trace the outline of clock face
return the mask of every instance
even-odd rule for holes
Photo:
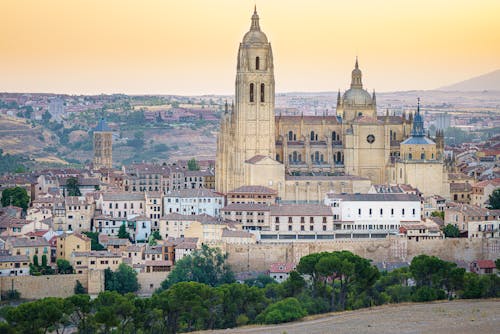
[[[369,134],[367,137],[367,142],[371,144],[375,141],[375,136],[373,134]]]

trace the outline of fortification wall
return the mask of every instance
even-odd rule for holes
[[[386,239],[365,241],[349,240],[341,240],[325,242],[273,243],[242,245],[227,244],[219,246],[228,252],[228,262],[235,272],[251,270],[266,270],[272,262],[299,262],[300,258],[308,254],[326,251],[330,252],[334,251],[347,250],[362,257],[378,262],[386,261],[391,262],[411,261],[415,256],[423,254],[436,256],[448,261],[464,261],[468,262],[478,259],[495,259],[500,257],[500,239],[444,239],[413,241],[398,237],[391,237]]]
[[[65,298],[74,294],[75,285],[77,280],[87,289],[88,287],[88,281],[87,274],[71,274],[69,275],[57,275],[35,276],[14,276],[0,277],[0,289],[2,294],[12,289],[16,290],[21,294],[21,298],[30,299],[38,299],[48,297],[58,297]]]
[[[140,285],[140,289],[137,293],[142,296],[149,296],[153,294],[156,289],[160,288],[161,284],[168,276],[169,272],[153,272],[149,273],[139,273],[137,277]]]

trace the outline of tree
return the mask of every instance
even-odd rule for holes
[[[444,211],[433,211],[431,214],[432,217],[439,217],[444,220]]]
[[[69,177],[66,182],[66,187],[68,192],[68,196],[81,196],[81,193],[79,187],[79,182],[77,178],[73,177]]]
[[[106,249],[105,248],[105,247],[100,244],[98,240],[99,233],[97,232],[92,232],[86,231],[88,232],[82,232],[91,239],[91,250],[97,250],[97,251]]]
[[[497,210],[500,209],[500,189],[495,189],[489,196],[489,201],[488,199],[489,204],[489,208]]]
[[[277,283],[276,282],[273,278],[268,275],[263,274],[259,274],[256,278],[245,279],[244,283],[249,286],[255,286],[261,288],[263,288],[269,284],[273,283]]]
[[[198,164],[195,158],[193,158],[188,161],[188,170],[191,171],[198,171],[200,169]]]
[[[460,236],[460,232],[458,228],[450,223],[443,228],[443,232],[447,238],[456,238]]]
[[[56,263],[59,275],[60,274],[72,274],[74,271],[73,267],[71,266],[70,262],[64,259],[57,259]]]
[[[105,275],[105,289],[109,291],[115,291],[121,294],[125,294],[131,292],[135,292],[139,290],[140,286],[137,279],[137,272],[131,267],[123,263],[118,266],[117,271],[113,272],[106,268]]]
[[[26,189],[19,187],[15,187],[11,188],[8,188],[2,191],[1,205],[4,207],[11,205],[16,206],[21,208],[25,211],[27,210],[30,199],[26,190]]]
[[[500,258],[498,260],[497,258],[495,262],[496,268],[499,272],[500,270]]]
[[[210,248],[206,245],[202,245],[202,248],[176,262],[174,269],[170,273],[167,279],[161,285],[162,289],[166,289],[176,283],[181,282],[191,281],[203,283],[212,286],[217,286],[222,284],[234,282],[234,274],[226,263],[227,254],[222,254],[219,248]]]
[[[75,284],[74,291],[75,294],[84,294],[86,293],[86,289],[83,286],[79,280],[77,280]]]
[[[283,300],[277,302],[268,306],[257,318],[257,322],[268,324],[275,324],[294,320],[299,319],[307,315],[306,311],[299,302],[296,298],[290,297]]]
[[[51,118],[52,118],[52,114],[51,116],[50,112],[46,111],[42,114],[42,120],[44,124],[48,124]]]
[[[126,226],[124,222],[120,227],[118,233],[118,238],[125,239],[129,239],[130,237],[129,233],[126,230]]]

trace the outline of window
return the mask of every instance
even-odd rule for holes
[[[421,153],[421,160],[425,160],[425,153]]]
[[[256,70],[260,70],[260,58],[258,57],[256,57],[255,62],[255,68]]]
[[[250,83],[249,92],[249,102],[254,102],[254,84],[252,83]]]
[[[394,215],[394,210],[395,209],[391,208],[391,215]]]
[[[288,225],[288,231],[292,231],[292,225]]]
[[[402,212],[403,217],[405,214],[405,209],[403,207]]]
[[[383,215],[383,209],[381,207],[380,211],[380,215]]]
[[[260,87],[260,102],[263,103],[265,102],[265,84],[261,84]]]
[[[359,208],[358,211],[358,215],[361,215],[361,208]]]

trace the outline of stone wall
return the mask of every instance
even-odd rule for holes
[[[228,262],[235,272],[251,270],[267,270],[270,264],[276,262],[299,262],[300,258],[308,254],[326,251],[333,251],[348,250],[362,257],[370,259],[376,262],[393,262],[410,261],[417,255],[424,254],[436,256],[448,261],[461,261],[470,262],[476,259],[495,259],[500,257],[500,239],[444,239],[416,241],[398,237],[391,237],[386,239],[365,241],[349,240],[341,240],[325,242],[297,243],[275,243],[240,245],[227,244],[220,247],[228,252]]]
[[[14,276],[0,277],[0,290],[2,294],[12,289],[16,290],[21,294],[21,298],[26,299],[38,299],[48,297],[58,297],[65,298],[74,294],[75,285],[77,280],[87,289],[88,287],[88,280],[86,274],[72,274],[70,275],[57,275],[35,276]]]
[[[168,277],[169,272],[151,272],[149,273],[139,273],[137,277],[140,285],[140,289],[137,293],[142,296],[149,296],[153,294],[155,290],[156,290],[160,287],[162,282]]]

